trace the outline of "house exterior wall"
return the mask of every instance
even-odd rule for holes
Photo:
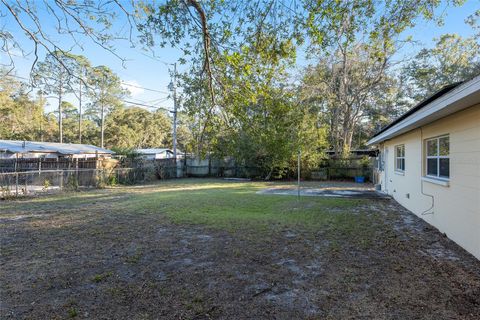
[[[173,158],[173,154],[172,156],[171,154],[166,152],[161,152],[163,153],[147,153],[141,154],[141,157],[146,160],[164,159],[168,159]]]
[[[451,239],[475,256],[480,260],[480,104],[453,114],[384,142],[379,148],[384,158],[384,170],[380,172],[379,178],[382,190],[390,195],[403,206],[443,232]],[[448,133],[450,140],[450,177],[447,186],[423,180],[425,167],[424,144],[425,139],[440,136]],[[405,144],[405,170],[403,174],[395,171],[395,146]]]
[[[146,160],[155,160],[156,158],[156,154],[142,154],[141,157],[142,158]]]

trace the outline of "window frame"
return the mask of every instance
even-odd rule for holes
[[[425,139],[424,142],[425,149],[424,160],[425,167],[424,172],[424,177],[429,178],[446,181],[450,181],[450,138],[449,134],[444,134],[438,136]],[[441,176],[440,173],[440,159],[448,159],[449,173],[449,177]],[[440,139],[448,137],[448,155],[440,155]],[[428,174],[428,159],[435,159],[436,161],[437,170],[436,175]],[[428,144],[431,140],[436,142],[436,155],[432,156],[428,156]]]
[[[394,167],[396,172],[400,172],[403,173],[405,172],[406,164],[405,156],[406,152],[405,153],[406,147],[405,149],[405,144],[401,144],[399,145],[395,145],[394,150],[395,167]],[[398,156],[397,149],[399,148],[403,148],[403,156]],[[398,160],[403,160],[403,169],[398,167]]]

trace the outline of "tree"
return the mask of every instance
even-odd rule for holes
[[[73,143],[77,140],[78,134],[77,136],[78,113],[78,109],[71,103],[66,101],[62,101],[62,115],[63,131],[64,141],[68,143]]]
[[[37,48],[50,54],[58,49],[52,37],[55,33],[71,36],[74,40],[74,47],[82,47],[76,40],[80,35],[109,50],[113,49],[108,45],[116,38],[112,32],[115,16],[120,14],[127,18],[129,25],[127,38],[133,42],[132,36],[139,36],[141,45],[152,49],[168,45],[183,51],[182,63],[191,62],[192,68],[184,77],[185,107],[192,135],[196,142],[198,154],[214,150],[231,136],[240,141],[242,129],[251,130],[251,139],[259,138],[258,132],[268,132],[272,141],[301,124],[305,114],[297,112],[296,108],[312,110],[302,101],[296,101],[295,90],[287,85],[291,81],[285,70],[293,66],[297,49],[308,40],[310,54],[318,59],[322,82],[318,84],[319,104],[329,113],[318,115],[314,119],[328,119],[332,125],[332,146],[346,154],[352,144],[355,128],[362,124],[362,119],[376,99],[373,95],[375,91],[388,85],[386,73],[392,56],[398,47],[400,35],[420,17],[433,19],[440,0],[387,0],[318,1],[314,0],[290,1],[275,0],[243,1],[238,0],[226,1],[171,0],[162,2],[144,1],[123,6],[119,1],[96,1],[83,3],[59,0],[50,5],[46,2],[10,2],[2,0],[2,15],[22,30],[33,43],[34,53],[38,57]],[[43,9],[58,19],[53,33],[45,28],[38,13]],[[8,32],[0,32],[0,38],[10,45],[2,47],[7,50],[17,43]],[[101,144],[104,134],[105,104],[97,104],[100,110]],[[292,123],[275,115],[279,109],[295,119]],[[278,132],[270,121],[277,121],[286,127]],[[274,148],[267,148],[268,140],[259,141],[259,145],[274,153]],[[263,131],[256,131],[260,124],[266,126]],[[277,150],[288,150],[282,144]],[[459,0],[446,0],[457,5]],[[252,119],[263,122],[256,126]],[[270,154],[272,160],[278,155]]]
[[[377,103],[381,93],[379,88],[386,87],[388,65],[386,58],[376,56],[376,50],[366,44],[362,43],[353,48],[346,50],[339,49],[331,55],[322,58],[317,65],[307,69],[302,86],[303,99],[317,103],[325,114],[325,119],[329,129],[329,141],[333,150],[337,153],[347,155],[351,147],[355,130],[365,118],[368,110],[372,110],[373,106]]]
[[[4,74],[3,70],[0,79],[0,139],[31,140],[42,140],[53,124],[44,115],[45,100],[40,94],[32,99],[28,93],[28,87],[11,77]]]
[[[436,40],[434,47],[422,49],[414,58],[412,62],[406,65],[402,73],[411,86],[411,98],[417,101],[424,99],[446,85],[467,80],[475,76],[480,74],[480,44],[475,37],[465,38],[457,34],[445,34]]]
[[[124,60],[116,53],[112,41],[129,40],[133,43],[133,30],[135,26],[134,13],[136,9],[134,5],[127,8],[119,1],[102,0],[94,1],[67,1],[63,0],[49,1],[15,1],[0,0],[0,15],[4,23],[0,30],[1,49],[10,58],[8,63],[3,66],[7,68],[7,75],[15,69],[14,51],[18,51],[24,56],[33,54],[32,71],[36,68],[37,63],[42,55],[50,56],[66,69],[68,70],[68,66],[64,64],[57,52],[70,53],[76,49],[82,50],[85,45],[94,45],[106,50],[119,59]],[[112,29],[117,16],[125,16],[130,28],[124,29],[124,23],[122,23],[122,33]],[[27,43],[31,43],[32,47],[26,49],[17,34],[13,34],[13,29],[23,31]],[[58,39],[62,37],[66,38],[65,45],[60,48]]]
[[[156,148],[164,146],[171,142],[171,121],[163,111],[152,112],[138,107],[130,107],[126,108],[122,106],[118,106],[111,111],[106,120],[107,125],[105,133],[106,146],[124,149],[143,148]]]
[[[316,161],[314,154],[319,154],[322,147],[322,130],[317,127],[310,128],[313,122],[308,109],[298,104],[293,90],[283,85],[288,77],[286,70],[294,61],[295,55],[294,46],[288,41],[272,45],[277,40],[268,34],[257,35],[263,40],[256,39],[244,44],[240,51],[225,51],[215,57],[219,85],[216,97],[217,105],[212,104],[207,89],[209,83],[194,70],[189,74],[182,77],[183,97],[183,106],[190,119],[190,128],[198,149],[197,154],[209,153],[218,157],[233,156],[238,166],[255,167],[258,174],[268,179],[274,175],[284,176],[291,167],[292,159],[296,158],[299,148],[305,149],[304,158],[312,163]]]
[[[71,71],[74,75],[72,82],[73,93],[74,92],[78,99],[78,143],[82,144],[82,133],[83,111],[83,106],[82,104],[84,95],[87,93],[88,87],[88,79],[91,72],[91,64],[89,60],[85,57],[81,55],[77,55],[69,54],[75,61],[75,68]],[[78,90],[75,89],[78,88]]]
[[[388,87],[389,71],[393,64],[392,58],[402,45],[411,39],[401,37],[403,31],[413,26],[416,19],[422,16],[427,19],[435,19],[434,10],[439,3],[434,1],[388,1],[359,0],[355,1],[305,1],[308,18],[306,19],[307,33],[311,41],[309,48],[310,56],[318,59],[317,65],[310,67],[304,80],[304,99],[311,100],[314,93],[318,95],[317,103],[323,108],[330,131],[329,141],[333,150],[345,156],[349,154],[356,130],[377,101],[379,89]]]
[[[66,95],[73,92],[73,80],[71,71],[78,69],[77,61],[73,55],[67,54],[60,51],[56,51],[51,54],[47,55],[44,61],[37,63],[33,72],[35,83],[41,87],[44,94],[52,94],[58,99],[58,134],[59,132],[58,140],[61,144],[63,141],[63,118],[62,103],[65,96]]]
[[[120,79],[112,70],[105,66],[99,66],[92,68],[88,81],[89,88],[88,93],[91,101],[89,105],[89,113],[94,116],[98,122],[100,127],[100,144],[103,149],[104,145],[105,117],[108,112],[113,108],[122,104],[121,99],[127,92],[122,88]]]

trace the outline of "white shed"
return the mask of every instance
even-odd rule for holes
[[[139,149],[133,150],[137,153],[140,154],[143,158],[148,160],[163,159],[169,159],[174,157],[174,151],[168,148],[147,148],[145,149]],[[180,150],[177,150],[177,159],[179,158],[181,154],[182,154]]]

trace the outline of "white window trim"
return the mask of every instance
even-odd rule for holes
[[[399,144],[401,145],[396,145],[394,148],[394,153],[395,165],[394,169],[395,173],[397,173],[401,175],[405,173],[405,169],[398,168],[397,165],[397,160],[402,159],[404,160],[404,165],[406,168],[405,151],[405,145],[403,144]],[[397,154],[397,148],[399,147],[403,147],[404,156],[402,157],[398,157]]]
[[[420,179],[423,181],[424,181],[435,184],[443,186],[448,187],[450,182],[449,181],[448,179],[438,178],[431,176],[425,176]]]
[[[440,144],[439,140],[442,138],[447,137],[449,138],[449,134],[444,134],[442,135],[426,139],[424,140],[425,148],[425,156],[424,160],[425,164],[424,181],[433,182],[439,181],[438,185],[443,183],[441,182],[447,182],[448,186],[449,177],[440,176],[440,159],[450,159],[450,151],[448,156],[439,156],[440,150]],[[432,175],[427,173],[428,171],[428,159],[437,159],[437,175]],[[437,155],[433,156],[428,156],[428,142],[434,140],[435,140],[437,144]],[[450,148],[450,139],[449,141],[449,150]]]

